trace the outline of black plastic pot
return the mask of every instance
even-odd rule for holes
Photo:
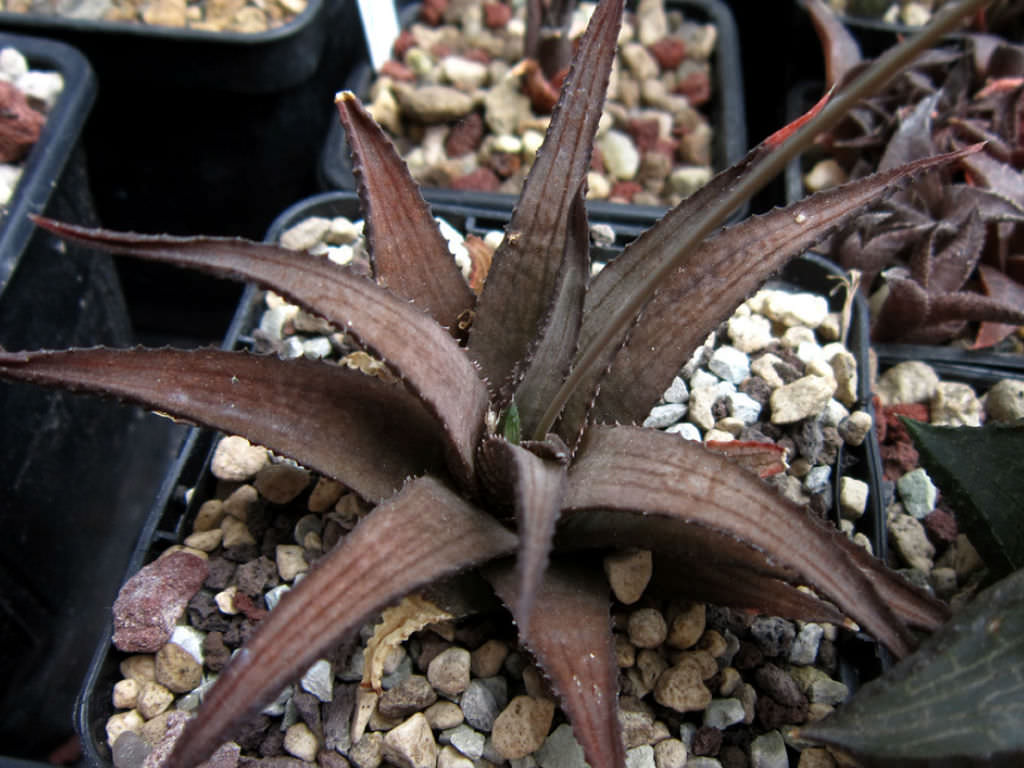
[[[0,385],[0,486],[3,490],[0,511],[0,691],[0,754],[39,758],[72,735],[72,707],[76,687],[89,662],[89,649],[103,629],[100,613],[115,593],[132,544],[117,529],[136,530],[147,509],[134,495],[149,482],[158,483],[163,470],[150,465],[167,446],[169,422],[162,423],[154,433],[139,411],[24,384],[4,383]],[[27,216],[33,212],[80,224],[96,223],[79,139],[95,95],[96,81],[89,64],[77,50],[55,41],[0,33],[0,47],[11,46],[24,53],[33,68],[59,71],[65,86],[26,162],[13,198],[0,219],[0,345],[9,350],[131,343],[131,328],[113,260],[65,244],[34,226]]]
[[[727,5],[719,0],[666,0],[666,8],[682,10],[688,18],[716,25],[718,37],[712,65],[713,87],[709,110],[714,131],[713,154],[713,167],[719,171],[742,157],[747,151],[746,113],[738,33],[735,20]],[[337,120],[331,124],[320,159],[319,176],[322,189],[355,189],[355,182],[344,130]],[[587,205],[592,215],[616,216],[618,211],[630,209],[626,215],[649,224],[661,217],[666,209],[656,206],[626,205],[591,199]],[[446,193],[445,200],[458,205],[482,205],[498,208],[510,206],[517,198],[510,194],[439,190]],[[372,85],[374,74],[369,60],[365,58],[352,68],[344,87],[364,98]],[[418,16],[419,4],[412,4],[402,9],[401,18],[404,27],[408,27]]]
[[[125,576],[130,576],[169,546],[181,541],[188,532],[201,503],[212,495],[217,482],[208,468],[217,436],[213,431],[194,428],[189,434],[176,461],[170,469],[142,530]],[[123,656],[111,646],[108,633],[97,648],[78,701],[76,720],[88,764],[92,766],[111,766],[111,752],[106,743],[105,724],[112,713],[111,688],[120,677],[118,666]],[[329,192],[306,199],[285,210],[273,223],[265,239],[275,243],[285,230],[311,216],[361,218],[358,197],[352,192]],[[480,235],[504,227],[512,210],[461,206],[432,191],[426,194],[435,215],[445,219],[460,231]],[[840,270],[827,261],[812,254],[792,261],[771,285],[830,294]],[[877,644],[865,635],[845,637],[841,646],[841,677],[851,689],[880,672],[883,664]],[[250,348],[254,342],[248,331],[257,327],[263,307],[261,290],[248,286],[223,346],[227,348]],[[860,376],[858,407],[870,410],[870,393],[867,378],[866,308],[862,299],[855,299],[848,345],[857,358]],[[884,513],[873,484],[868,510],[859,525],[884,557]],[[849,474],[869,480],[874,469],[868,446],[842,453],[837,463]],[[613,246],[593,248],[593,259],[612,259],[633,236],[620,232]],[[843,297],[834,295],[829,299],[833,311],[840,309]],[[614,217],[604,216],[593,223],[619,224]],[[625,227],[632,232],[637,222],[627,217]],[[838,499],[838,470],[834,498]]]
[[[102,85],[84,140],[96,210],[105,227],[155,233],[237,235],[260,239],[274,216],[293,201],[317,191],[316,161],[333,114],[333,95],[344,82],[351,59],[359,56],[363,45],[354,0],[310,0],[306,11],[281,27],[255,34],[204,31],[0,12],[0,28],[41,31],[79,46],[90,60]],[[235,285],[152,265],[141,266],[117,260],[135,325],[155,335],[176,332],[220,340],[240,295]],[[181,296],[192,302],[182,311]]]

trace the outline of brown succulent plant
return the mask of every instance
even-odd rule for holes
[[[916,645],[910,627],[932,630],[946,619],[946,610],[811,513],[787,500],[740,463],[674,436],[636,426],[695,348],[768,276],[900,181],[963,156],[974,148],[910,163],[713,233],[720,222],[850,103],[837,100],[819,114],[776,133],[666,216],[590,281],[585,178],[623,11],[622,0],[604,0],[581,41],[546,138],[478,299],[453,263],[423,200],[392,146],[350,93],[337,98],[358,173],[374,275],[369,277],[316,256],[239,240],[121,234],[40,221],[54,232],[105,249],[256,282],[333,323],[389,368],[387,380],[325,362],[214,350],[83,349],[0,353],[0,376],[112,395],[243,436],[344,484],[376,507],[276,606],[220,675],[174,749],[171,765],[196,765],[330,647],[401,596],[461,572],[479,570],[511,612],[523,643],[546,672],[593,768],[622,768],[624,754],[617,712],[617,671],[610,624],[608,587],[586,553],[634,546],[653,550],[666,567],[657,575],[681,596],[802,619],[858,624],[900,656]],[[962,0],[943,20],[977,7],[980,0]],[[879,66],[898,67],[908,48]]]
[[[922,179],[857,219],[831,240],[830,255],[842,267],[861,271],[863,290],[876,293],[873,303],[872,337],[875,341],[932,343],[946,341],[963,334],[970,322],[981,323],[972,341],[976,348],[994,345],[1024,322],[1024,228],[1024,183],[1019,172],[1024,165],[1024,47],[982,34],[966,35],[959,45],[929,50],[884,89],[859,105],[821,142],[853,179],[978,141],[986,142],[985,149]],[[824,45],[828,83],[840,82],[863,67],[856,43],[820,0],[804,0]]]

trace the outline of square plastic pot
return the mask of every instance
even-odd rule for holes
[[[95,615],[112,599],[132,545],[118,529],[136,530],[148,508],[136,498],[136,492],[161,479],[163,463],[149,464],[166,446],[169,423],[160,424],[155,432],[137,410],[17,383],[0,383],[0,486],[4,495],[0,508],[0,701],[0,754],[39,758],[72,735],[72,709],[77,686],[89,663],[89,648],[102,631],[102,618]],[[26,162],[12,200],[0,219],[0,345],[9,350],[130,343],[133,333],[112,258],[65,244],[35,227],[27,215],[40,214],[79,224],[96,223],[79,140],[96,92],[96,78],[80,52],[60,42],[0,33],[0,47],[12,46],[25,55],[33,68],[60,72],[65,86]]]
[[[728,6],[720,0],[665,0],[667,9],[683,11],[687,18],[716,25],[717,39],[712,66],[712,96],[709,109],[714,136],[712,151],[713,169],[720,170],[743,157],[747,150],[747,126],[739,38],[735,20]],[[330,126],[319,162],[319,177],[321,188],[328,190],[356,189],[345,132],[337,119]],[[586,204],[592,216],[617,216],[622,210],[627,218],[650,225],[664,214],[664,207],[618,204],[592,199]],[[457,205],[503,208],[512,205],[516,199],[516,195],[431,188],[431,193],[441,192],[440,200]],[[344,87],[365,100],[375,75],[368,58],[364,57],[353,66]],[[402,9],[400,18],[403,28],[409,27],[418,17],[420,3],[412,3]],[[740,218],[746,210],[745,205],[735,216]]]

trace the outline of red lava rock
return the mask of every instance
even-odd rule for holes
[[[488,2],[483,5],[484,17],[484,22],[487,27],[491,29],[501,29],[505,27],[510,19],[512,14],[511,7],[501,2]]]
[[[629,120],[627,127],[628,132],[633,139],[636,147],[641,153],[655,149],[658,143],[660,128],[658,120],[653,118],[633,118]]]
[[[414,72],[404,64],[394,59],[389,59],[381,65],[380,71],[380,75],[384,76],[388,76],[398,81],[405,82],[411,82],[415,80],[416,76]]]
[[[31,107],[23,93],[10,82],[0,82],[0,162],[11,163],[21,160],[37,141],[45,121],[45,116]]]
[[[452,158],[461,157],[477,150],[481,144],[485,130],[483,118],[478,112],[472,112],[452,127],[445,141],[445,150],[448,156]]]
[[[420,18],[428,24],[432,26],[439,25],[448,6],[448,0],[424,0],[421,6],[420,14]]]
[[[184,551],[175,551],[144,567],[123,585],[113,606],[114,622],[113,642],[119,650],[127,652],[156,652],[169,641],[175,625],[189,601],[199,590],[208,574],[207,560]]]
[[[662,70],[671,70],[676,68],[686,56],[686,44],[682,39],[674,37],[665,37],[648,47],[648,50],[658,62]]]
[[[923,519],[923,524],[931,540],[948,544],[956,540],[959,531],[955,517],[947,511],[941,508],[936,508]]]
[[[708,73],[702,69],[692,72],[677,83],[674,92],[685,95],[692,106],[699,106],[705,103],[710,99],[711,87]]]
[[[410,30],[402,30],[399,34],[394,43],[392,49],[393,56],[398,60],[404,59],[405,54],[408,50],[416,45],[416,41],[414,36]]]
[[[879,439],[885,442],[911,442],[909,435],[899,416],[901,416],[928,423],[930,419],[929,409],[927,405],[922,403],[914,403],[910,404],[897,404],[882,406],[881,413],[881,419],[884,423],[884,433]]]
[[[234,599],[235,607],[245,615],[249,619],[253,621],[260,621],[268,615],[268,610],[248,595],[242,592],[236,592]]]
[[[490,192],[496,191],[500,185],[500,180],[492,169],[484,167],[480,167],[469,173],[454,179],[451,185],[453,189]]]
[[[884,478],[895,482],[906,473],[916,468],[919,464],[919,454],[910,442],[896,442],[880,446],[880,450],[883,461],[884,471]]]
[[[610,191],[609,200],[616,202],[631,202],[634,196],[643,189],[642,185],[633,181],[621,180],[614,183]]]
[[[679,141],[665,137],[661,138],[660,137],[652,150],[664,154],[670,161],[674,161],[679,145]]]
[[[696,756],[713,756],[718,754],[722,744],[723,734],[721,730],[707,726],[703,726],[698,729],[694,735],[692,746],[692,753]]]

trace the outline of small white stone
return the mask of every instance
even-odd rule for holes
[[[610,130],[598,140],[598,145],[601,151],[607,171],[616,178],[622,180],[630,180],[635,177],[640,165],[640,154],[629,135],[617,130]]]
[[[205,633],[189,625],[177,625],[172,632],[169,642],[175,643],[183,648],[201,665],[204,661],[204,655],[202,649]]]
[[[760,417],[762,407],[760,403],[745,393],[739,392],[728,395],[730,414],[741,421],[746,425],[754,424]]]
[[[689,390],[684,380],[678,376],[673,378],[669,388],[663,393],[663,400],[667,403],[686,403],[689,399]]]
[[[704,712],[703,726],[724,729],[732,725],[742,722],[745,716],[745,712],[742,704],[737,698],[719,698],[711,700]]]
[[[270,590],[265,594],[264,599],[265,604],[268,610],[273,610],[276,606],[283,595],[290,591],[291,587],[285,583]]]
[[[654,748],[650,745],[645,744],[628,749],[626,753],[625,768],[655,768]]]
[[[834,381],[830,381],[818,376],[810,375],[796,380],[773,391],[770,398],[772,424],[786,424],[795,422],[808,417],[819,415],[834,392]]]
[[[808,492],[813,493],[821,492],[828,487],[831,475],[831,466],[825,465],[818,465],[811,468],[808,472],[803,481],[804,486]]]
[[[458,56],[445,56],[440,63],[440,69],[445,80],[461,90],[472,91],[483,86],[488,81],[488,70],[485,64]]]
[[[750,768],[789,768],[789,761],[786,750],[786,746],[782,736],[778,730],[772,730],[757,737],[750,743]]]
[[[305,559],[303,548],[297,545],[276,545],[275,552],[277,569],[282,580],[288,582],[293,581],[298,574],[309,570],[309,565]]]
[[[280,245],[286,249],[298,251],[307,251],[325,242],[326,237],[331,227],[331,220],[323,217],[311,216],[301,221],[284,232],[279,239]]]
[[[385,734],[383,744],[384,757],[401,768],[435,768],[437,759],[438,748],[428,722],[422,713],[418,712]]]
[[[836,427],[850,414],[845,406],[835,398],[831,398],[826,404],[821,414],[820,420],[823,427],[825,426]]]
[[[711,388],[716,387],[720,380],[717,376],[708,371],[701,369],[697,369],[689,378],[689,388],[692,395],[693,390],[704,388]]]
[[[308,762],[315,762],[319,748],[319,743],[316,736],[305,723],[300,722],[292,725],[286,730],[283,744],[285,751],[295,757]]]
[[[759,314],[749,314],[745,316],[734,315],[728,322],[728,333],[733,345],[742,352],[749,353],[758,351],[770,345],[774,340],[769,319]],[[749,309],[746,305],[741,305],[742,308]]]
[[[211,471],[217,479],[235,481],[243,481],[251,477],[269,462],[269,454],[265,447],[253,445],[243,437],[237,436],[229,436],[222,439],[218,444],[211,462]]]
[[[789,654],[789,661],[793,664],[806,666],[814,663],[824,632],[820,624],[809,622],[802,627],[795,638]]]
[[[321,702],[328,702],[333,700],[333,667],[331,663],[323,658],[312,664],[303,676],[300,682],[302,689],[312,694]]]
[[[805,326],[812,329],[817,328],[824,320],[828,313],[828,301],[823,297],[815,294],[805,293],[793,293],[777,290],[766,290],[758,293],[767,294],[760,311],[770,318],[787,326]],[[759,311],[756,307],[751,306],[755,311]]]
[[[751,372],[756,375],[764,379],[771,387],[776,388],[784,386],[785,383],[774,367],[775,364],[783,362],[781,358],[776,355],[770,353],[766,353],[753,360],[751,364]]]
[[[682,198],[687,198],[709,182],[713,174],[711,168],[703,166],[680,166],[671,173],[668,184],[672,192]]]
[[[30,71],[15,79],[16,85],[28,99],[39,102],[44,105],[46,112],[54,108],[64,88],[64,78],[59,72],[41,71]]]
[[[664,431],[670,434],[675,434],[684,439],[698,442],[702,441],[701,433],[698,427],[691,423],[687,422],[680,422],[682,423],[673,424]]]
[[[666,403],[666,404],[654,406],[643,422],[642,426],[650,428],[665,428],[677,422],[685,416],[687,411],[687,405],[680,403]]]
[[[29,72],[29,65],[25,56],[15,48],[11,47],[4,47],[0,52],[0,74],[5,80],[13,81]]]
[[[720,347],[713,352],[708,364],[709,370],[724,380],[736,385],[740,383],[750,375],[750,364],[747,355],[734,347],[726,345]]]
[[[704,436],[704,442],[730,442],[736,439],[735,435],[730,432],[714,428],[707,431]]]

